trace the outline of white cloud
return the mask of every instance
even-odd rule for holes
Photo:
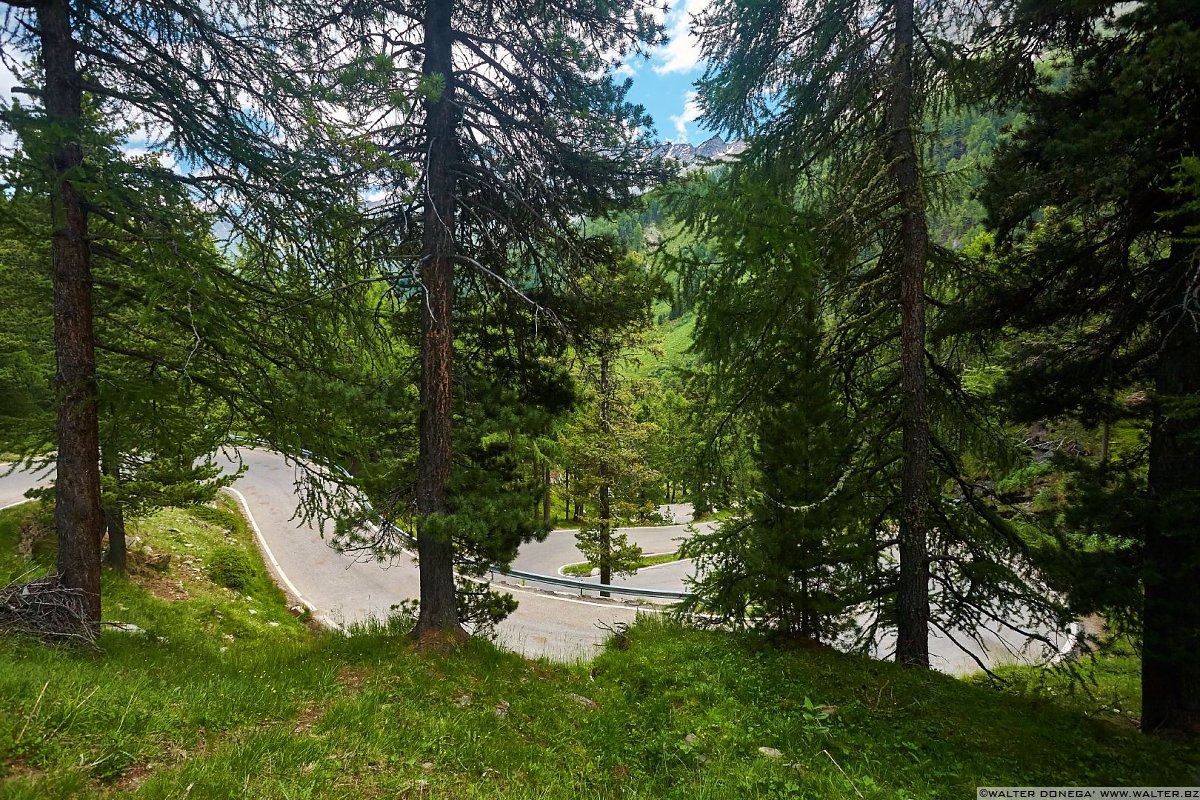
[[[656,73],[689,72],[699,64],[701,53],[700,43],[691,30],[692,18],[707,8],[708,0],[686,0],[682,5],[673,10],[667,20],[668,43],[659,50],[656,56],[659,61],[653,68]]]
[[[678,143],[688,141],[687,124],[699,118],[701,113],[698,101],[698,93],[694,91],[688,91],[685,96],[684,108],[680,114],[671,116],[670,118],[675,127],[675,136],[674,141]]]

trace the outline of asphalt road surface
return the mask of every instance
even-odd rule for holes
[[[26,501],[24,494],[28,489],[46,485],[52,482],[53,467],[38,472],[32,473],[17,471],[7,474],[12,465],[7,463],[0,463],[0,509]]]
[[[413,557],[405,556],[384,564],[335,552],[314,525],[300,522],[296,514],[296,469],[280,455],[243,447],[239,454],[249,469],[234,487],[252,519],[272,572],[295,600],[309,607],[321,619],[337,626],[387,616],[393,605],[419,596],[418,571]],[[595,654],[613,625],[633,622],[638,613],[657,613],[661,605],[565,595],[560,587],[553,593],[522,586],[511,578],[500,578],[520,603],[518,608],[497,630],[499,645],[528,656],[565,660],[587,659]],[[513,564],[514,569],[553,575],[566,564],[582,561],[571,531],[555,531],[543,542],[524,545]],[[955,636],[988,666],[1016,661],[1038,662],[1047,657],[1041,645],[1009,632],[982,631],[983,646],[968,641],[965,634]],[[642,569],[638,574],[614,581],[637,587],[682,591],[695,566],[688,560]],[[931,633],[931,658],[935,668],[955,675],[978,671],[977,662],[945,637]],[[687,533],[687,525],[626,529],[627,535],[648,553],[672,552]],[[21,501],[25,490],[48,479],[23,472],[0,477],[0,507]],[[889,653],[893,641],[886,638],[877,643],[876,652],[881,656]],[[1066,633],[1050,635],[1062,649],[1071,646]]]

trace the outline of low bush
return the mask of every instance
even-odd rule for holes
[[[207,572],[210,578],[219,585],[241,592],[246,590],[255,577],[255,567],[249,555],[243,550],[233,546],[223,545],[215,548],[210,555]]]

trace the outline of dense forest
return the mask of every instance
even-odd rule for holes
[[[383,558],[415,547],[421,570],[416,639],[444,647],[492,629],[518,602],[487,577],[558,524],[577,527],[579,547],[604,583],[635,570],[643,553],[619,529],[655,521],[660,505],[685,501],[721,522],[683,543],[698,568],[680,614],[696,624],[758,631],[773,649],[805,642],[869,652],[885,637],[893,660],[916,670],[930,667],[929,636],[998,625],[1037,638],[1091,616],[1107,631],[1079,649],[1132,645],[1140,656],[1143,731],[1200,731],[1200,68],[1200,5],[1191,0],[1090,1],[713,2],[691,21],[708,67],[696,87],[704,124],[740,147],[685,166],[664,156],[644,109],[630,102],[616,67],[665,41],[662,13],[652,2],[389,1],[381,3],[23,0],[4,4],[0,49],[18,84],[0,111],[0,449],[6,461],[57,466],[53,487],[39,492],[53,512],[56,569],[34,582],[54,613],[17,602],[29,581],[3,589],[0,627],[93,641],[105,611],[101,573],[127,568],[126,522],[163,507],[209,501],[238,477],[217,464],[220,448],[250,442],[297,459],[303,514],[332,522],[332,545]]]

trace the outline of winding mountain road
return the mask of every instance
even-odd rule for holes
[[[336,552],[315,525],[301,522],[297,515],[296,468],[280,455],[262,450],[240,447],[239,456],[248,469],[233,487],[254,527],[267,560],[278,581],[320,619],[337,626],[387,616],[394,604],[419,597],[419,577],[414,557],[404,556],[383,564]],[[570,596],[560,587],[541,587],[498,574],[494,578],[520,602],[517,610],[497,627],[498,644],[528,657],[571,660],[592,658],[614,625],[633,622],[639,612],[661,612],[663,605]],[[562,565],[583,561],[575,544],[573,531],[553,531],[545,541],[525,544],[512,565],[515,569],[554,576]],[[982,631],[983,646],[970,642],[968,648],[986,664],[1045,661],[1044,647],[1010,632]],[[695,572],[692,561],[680,561],[640,570],[639,574],[614,581],[639,588],[683,591],[684,579]],[[932,664],[944,673],[963,674],[977,671],[978,663],[946,638],[932,633],[930,640]],[[688,533],[686,525],[625,529],[630,538],[648,553],[671,552]],[[0,477],[0,508],[21,501],[26,488],[48,482],[47,477],[18,473]],[[1049,635],[1062,650],[1070,647],[1070,636],[1063,633]],[[892,645],[885,638],[875,649],[884,656]]]

